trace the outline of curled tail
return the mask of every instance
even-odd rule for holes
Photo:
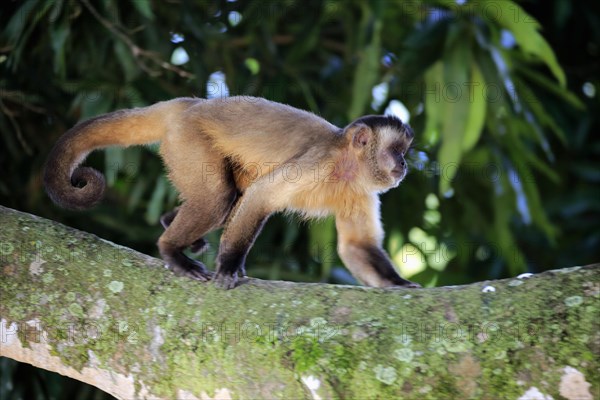
[[[160,103],[144,108],[117,111],[90,119],[80,123],[68,131],[60,138],[51,151],[44,168],[44,186],[50,198],[59,206],[70,209],[84,209],[92,207],[98,203],[103,197],[105,189],[105,180],[103,174],[92,168],[79,166],[92,150],[115,145],[120,146],[125,146],[150,143],[160,141],[165,134],[170,121],[179,116],[180,112],[190,104],[190,99],[177,99]]]

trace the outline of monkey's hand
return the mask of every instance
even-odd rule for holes
[[[401,277],[394,267],[389,257],[380,246],[371,244],[357,244],[341,242],[339,246],[339,253],[342,260],[355,277],[363,283],[369,286],[384,288],[421,288],[419,284],[407,280]]]

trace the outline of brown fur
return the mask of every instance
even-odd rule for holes
[[[217,260],[216,284],[225,288],[235,287],[238,272],[243,274],[246,255],[270,214],[281,211],[299,212],[307,218],[335,214],[340,257],[357,279],[370,286],[417,286],[400,277],[382,248],[383,232],[381,227],[377,194],[398,185],[406,171],[403,155],[412,141],[412,130],[397,119],[378,116],[364,117],[341,129],[313,114],[284,105],[253,97],[231,97],[211,100],[184,98],[163,102],[145,108],[119,111],[94,118],[79,124],[70,130],[59,140],[50,154],[45,169],[44,182],[51,199],[63,207],[80,209],[92,206],[101,199],[104,189],[104,178],[98,171],[78,166],[92,150],[113,145],[125,146],[161,141],[160,153],[168,170],[169,177],[180,193],[183,203],[176,211],[165,216],[162,221],[166,229],[157,243],[162,256],[175,273],[201,280],[213,279],[212,274],[200,263],[185,256],[182,251],[190,245],[200,251],[205,248],[203,235],[225,225]]]

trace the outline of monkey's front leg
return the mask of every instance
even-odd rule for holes
[[[342,260],[353,276],[367,286],[380,287],[398,287],[417,288],[421,285],[402,278],[395,269],[389,257],[381,246],[383,231],[379,221],[377,204],[374,203],[364,212],[359,215],[336,217],[336,224],[338,235],[338,252]]]
[[[219,287],[225,289],[231,289],[235,287],[238,279],[238,272],[245,276],[245,263],[246,257],[256,238],[264,225],[270,214],[265,207],[265,200],[263,196],[253,196],[254,190],[249,190],[242,197],[234,208],[226,225],[220,241],[219,253],[217,257],[217,269],[216,274],[212,281]]]

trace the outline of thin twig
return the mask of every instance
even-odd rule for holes
[[[96,9],[90,4],[88,0],[80,0],[90,12],[102,25],[125,43],[129,49],[139,67],[151,76],[156,76],[160,75],[160,71],[155,70],[146,64],[145,60],[149,61],[163,69],[177,73],[181,77],[193,79],[196,76],[163,60],[158,53],[143,49],[136,44],[114,24],[102,17]]]
[[[23,136],[22,132],[16,120],[13,116],[13,113],[9,110],[8,110],[0,98],[0,107],[2,111],[8,118],[15,131],[17,139],[23,148],[25,152],[28,156],[33,156],[33,151],[27,143]]]

